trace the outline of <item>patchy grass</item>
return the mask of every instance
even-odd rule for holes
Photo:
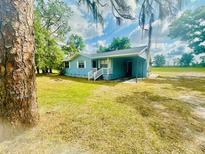
[[[54,76],[41,76],[37,77],[38,93],[38,97],[41,119],[38,126],[32,130],[28,130],[21,134],[7,141],[0,143],[0,153],[117,153],[203,153],[205,149],[205,120],[193,113],[194,109],[200,105],[203,107],[204,92],[205,78],[196,78],[178,77],[176,72],[174,78],[169,76],[164,76],[158,72],[161,76],[156,79],[148,79],[136,84],[128,84],[116,82],[106,82],[104,81],[92,82],[82,79]],[[201,103],[189,103],[180,97],[187,95],[192,96],[201,100]]]
[[[176,89],[176,90],[187,89],[185,90],[198,91],[205,92],[205,79],[203,78],[194,78],[178,77],[167,77],[161,76],[157,79],[159,80],[150,80],[152,79],[145,81],[148,83],[153,83],[157,85],[161,84],[162,85],[170,85]]]

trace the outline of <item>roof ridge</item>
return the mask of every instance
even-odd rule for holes
[[[117,50],[108,52],[96,53],[88,54],[84,53],[80,53],[69,59],[66,58],[64,59],[71,60],[78,56],[79,55],[93,59],[99,58],[112,57],[128,56],[137,56],[135,55],[141,56],[142,54],[143,53],[144,53],[147,48],[147,44],[146,46],[144,45],[145,46],[140,46],[127,49]]]
[[[146,45],[141,45],[143,46],[139,46],[126,49],[115,50],[111,51],[104,52],[94,53],[87,53],[89,54],[83,53],[79,53],[82,55],[88,55],[86,56],[92,55],[105,54],[107,53],[118,52],[129,50],[141,48],[145,48],[148,46]],[[139,52],[139,51],[138,50],[138,52]]]

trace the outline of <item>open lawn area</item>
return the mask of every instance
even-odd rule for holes
[[[92,153],[109,153],[114,153],[118,154],[125,153],[185,153],[189,154],[194,153],[205,153],[205,85],[204,68],[196,71],[192,70],[183,72],[176,69],[166,69],[170,71],[165,71],[160,68],[154,68],[152,72],[160,75],[155,79],[146,79],[137,83],[128,83],[99,81],[95,82],[84,79],[61,77],[56,75],[42,76],[37,76],[38,99],[40,116],[41,116],[39,124],[34,128],[20,133],[9,140],[5,140],[0,143],[0,153],[18,153],[22,154],[41,153]],[[195,72],[198,75],[194,76]]]
[[[205,67],[153,67],[150,69],[154,72],[190,72],[188,73],[192,72],[196,72],[205,73]]]

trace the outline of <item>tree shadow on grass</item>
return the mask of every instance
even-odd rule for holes
[[[136,111],[136,114],[140,114],[143,117],[144,121],[149,129],[151,130],[158,136],[163,140],[167,141],[176,142],[190,139],[190,130],[194,132],[205,132],[205,123],[200,123],[197,118],[192,115],[191,112],[191,107],[187,104],[178,100],[158,95],[155,95],[149,92],[143,91],[145,92],[134,92],[130,95],[118,97],[116,100],[119,103],[127,105]]]
[[[55,74],[50,74],[48,75],[37,75],[37,77],[48,77],[52,80],[58,81],[60,82],[64,80],[78,82],[80,83],[91,84],[101,85],[112,86],[110,87],[115,86],[121,82],[116,81],[112,81],[98,80],[97,81],[89,80],[85,78],[71,77],[63,76]]]

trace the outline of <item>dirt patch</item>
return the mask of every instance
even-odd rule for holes
[[[158,78],[159,74],[155,74],[151,73],[149,77],[149,79],[154,79]]]
[[[153,107],[157,109],[162,110],[166,109],[166,107],[160,104],[155,104]]]
[[[74,154],[89,154],[89,152],[86,152],[84,149],[83,151],[79,145],[74,145],[57,142],[53,141],[53,142],[45,140],[39,139],[40,140],[32,139],[28,139],[30,138],[23,136],[19,136],[21,137],[18,137],[14,140],[5,142],[0,145],[0,152],[1,154],[14,153],[27,153],[31,154],[42,153],[48,153],[52,154],[56,153],[61,154],[65,153]]]
[[[189,95],[182,95],[184,96],[180,96],[179,99],[183,101],[192,105],[193,105],[193,111],[192,113],[198,117],[202,119],[205,119],[205,108],[203,106],[205,103],[205,97],[201,95],[195,95],[197,96]]]
[[[205,102],[205,98],[198,96],[187,95],[183,95],[179,97],[179,99],[187,103],[198,106],[204,104]]]
[[[185,73],[177,73],[180,74],[176,76],[181,77],[194,78],[198,77],[202,78],[200,77],[205,77],[205,73],[192,72],[189,72]]]
[[[196,135],[195,136],[195,144],[198,145],[201,150],[201,151],[205,153],[205,134],[200,133]]]
[[[196,107],[198,108],[194,109],[194,114],[201,118],[205,120],[205,108],[201,107]]]

